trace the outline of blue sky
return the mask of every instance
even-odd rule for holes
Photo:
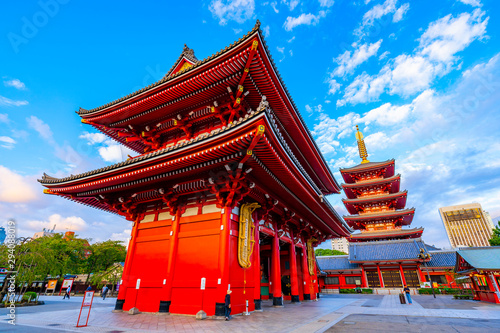
[[[159,80],[175,62],[186,42],[200,60],[227,46],[252,28],[259,18],[272,55],[287,86],[339,182],[338,168],[359,164],[353,129],[357,123],[365,134],[370,161],[379,161],[395,158],[397,171],[403,175],[402,188],[409,191],[408,206],[417,208],[413,227],[425,226],[424,239],[432,245],[449,246],[438,212],[438,207],[478,201],[494,217],[500,216],[500,144],[497,133],[500,122],[500,78],[499,5],[496,1],[458,0],[412,2],[398,0],[374,1],[278,1],[256,2],[251,0],[162,2],[154,1],[105,3],[93,1],[42,0],[4,3],[0,17],[0,222],[15,217],[19,236],[29,236],[43,228],[57,224],[56,231],[75,230],[82,236],[96,241],[108,239],[128,239],[131,224],[122,218],[54,197],[42,195],[42,187],[35,181],[45,172],[54,176],[73,174],[121,161],[129,152],[82,123],[74,111],[80,107],[88,109],[102,105]],[[345,214],[340,194],[328,197],[340,213]]]

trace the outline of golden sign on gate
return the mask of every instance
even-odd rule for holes
[[[315,257],[312,245],[313,242],[317,241],[316,239],[312,238],[307,241],[307,250],[308,262],[308,266],[309,274],[312,275],[314,274]]]
[[[238,261],[241,267],[245,268],[249,268],[251,264],[250,258],[252,254],[255,241],[254,238],[254,231],[255,227],[252,218],[252,214],[254,210],[261,206],[257,203],[250,203],[252,204],[245,203],[240,207],[239,224],[238,257]]]

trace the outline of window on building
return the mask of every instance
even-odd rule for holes
[[[345,278],[347,284],[361,285],[361,277],[359,276],[349,276]]]
[[[338,285],[339,283],[339,277],[326,277],[325,280],[325,285]]]

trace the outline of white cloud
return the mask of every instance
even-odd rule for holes
[[[410,6],[409,3],[406,3],[404,4],[398,8],[394,14],[393,18],[393,22],[396,22],[394,23],[401,21],[404,15],[409,9]]]
[[[122,231],[124,232],[118,233],[112,233],[110,240],[121,241],[122,241],[124,246],[128,247],[129,242],[131,237],[131,229],[126,229]]]
[[[127,148],[119,144],[111,144],[106,146],[98,148],[98,151],[100,155],[103,159],[104,161],[109,162],[116,163],[121,162],[127,158],[127,154],[135,154],[134,152]]]
[[[209,10],[211,11],[212,15],[218,19],[220,25],[226,25],[228,21],[234,21],[238,23],[242,23],[251,18],[253,15],[255,7],[255,3],[254,0],[235,0],[229,1],[217,0],[213,0],[209,6]]]
[[[365,35],[367,28],[374,26],[376,21],[387,15],[394,13],[393,18],[393,22],[397,22],[401,20],[404,14],[409,8],[409,4],[405,3],[398,8],[397,5],[397,0],[387,0],[382,4],[376,5],[364,14],[362,22],[359,28],[356,29],[354,33],[361,37]]]
[[[389,51],[386,51],[379,56],[379,60],[382,60],[386,58],[390,53]]]
[[[13,87],[19,90],[25,90],[25,84],[18,79],[14,79],[10,80],[4,81],[4,85],[8,87]]]
[[[79,137],[79,138],[87,140],[89,145],[95,145],[93,144],[103,143],[107,138],[107,136],[101,133],[95,133],[83,132]]]
[[[292,38],[288,40],[288,43],[290,43],[294,41],[295,40],[295,36],[292,37]]]
[[[306,105],[305,108],[308,113],[312,113],[313,111],[311,107],[312,106]]]
[[[279,13],[279,10],[277,8],[277,2],[271,2],[270,5],[273,9],[275,13]]]
[[[0,123],[9,123],[9,121],[8,114],[0,114]]]
[[[472,14],[468,13],[463,13],[455,18],[450,14],[432,23],[420,38],[420,53],[427,56],[430,60],[440,62],[447,64],[455,60],[455,54],[465,49],[469,44],[475,40],[484,38],[489,17],[483,18],[485,13],[479,9],[475,9]]]
[[[268,25],[264,27],[263,30],[264,35],[266,38],[270,36],[270,26]]]
[[[334,0],[319,0],[320,6],[322,7],[326,7],[328,8],[334,5]]]
[[[359,45],[354,52],[346,51],[342,54],[335,58],[334,57],[334,62],[338,64],[338,67],[331,73],[335,76],[342,77],[353,72],[355,68],[366,61],[371,57],[377,54],[378,51],[383,40],[380,40],[376,42],[371,44],[363,44]]]
[[[233,27],[233,32],[236,34],[240,34],[242,31],[242,29],[234,29]]]
[[[34,181],[15,172],[11,170],[6,167],[0,165],[0,202],[15,203],[24,203],[37,199],[36,192],[34,188]]]
[[[29,104],[28,101],[24,100],[13,100],[3,96],[0,96],[0,106],[21,106]]]
[[[75,216],[63,217],[58,214],[52,214],[46,221],[34,220],[27,221],[26,224],[29,229],[36,231],[40,231],[44,228],[48,229],[52,229],[55,224],[56,230],[69,231],[84,231],[87,227],[87,223],[80,217]]]
[[[340,88],[341,86],[342,85],[335,80],[337,79],[331,78],[328,80],[327,81],[329,85],[329,89],[328,94],[332,94],[332,95],[336,93]]]
[[[474,7],[481,7],[482,5],[482,3],[478,0],[459,0],[459,2],[461,2],[467,5],[470,5]]]
[[[385,126],[393,125],[401,122],[405,120],[409,115],[412,110],[412,106],[407,104],[400,106],[391,105],[391,103],[386,103],[381,106],[374,109],[366,113],[364,117],[360,120],[367,125],[374,122],[380,125]]]
[[[288,1],[286,0],[282,0],[282,3],[286,5],[290,10],[291,11],[293,11],[295,7],[299,4],[299,1],[297,0],[292,0]]]
[[[383,132],[376,132],[378,133],[371,134],[365,137],[365,142],[367,146],[372,147],[376,147],[376,149],[385,149],[390,141],[390,138]]]
[[[304,13],[297,17],[292,17],[288,16],[283,26],[284,27],[286,31],[290,31],[294,29],[296,27],[300,25],[315,25],[319,23],[320,19],[326,16],[326,12],[325,11],[321,11],[316,15],[310,13],[308,14],[304,14]]]
[[[429,88],[436,78],[441,77],[450,72],[458,61],[456,54],[463,50],[475,40],[484,38],[489,17],[484,18],[484,12],[477,8],[473,13],[463,13],[455,17],[448,15],[430,24],[419,40],[419,45],[413,55],[402,54],[391,60],[375,75],[362,74],[355,78],[346,88],[343,97],[337,101],[337,106],[342,106],[348,103],[353,105],[363,103],[377,101],[382,93],[386,92],[392,95],[398,95],[407,97]]]
[[[32,117],[27,118],[28,126],[38,132],[41,137],[49,141],[52,141],[52,138],[53,134],[49,126],[44,122],[40,119],[35,116],[30,116]]]
[[[10,149],[14,148],[14,146],[16,142],[15,140],[9,137],[5,136],[0,136],[0,147],[7,148],[5,149]]]
[[[276,47],[276,48],[278,52],[283,54],[285,49],[284,47]]]

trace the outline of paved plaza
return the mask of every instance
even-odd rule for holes
[[[455,300],[448,296],[439,296],[435,299],[430,296],[414,296],[414,305],[400,305],[398,295],[324,295],[319,301],[296,304],[286,303],[284,308],[272,307],[271,301],[263,302],[264,312],[252,312],[249,316],[235,315],[231,321],[208,319],[200,321],[190,316],[142,313],[137,315],[130,315],[126,313],[111,313],[116,299],[103,300],[95,297],[89,321],[89,326],[84,328],[75,328],[82,298],[77,296],[63,302],[62,297],[40,297],[47,303],[43,306],[23,307],[17,308],[16,326],[8,325],[6,315],[7,309],[0,309],[1,320],[0,332],[78,332],[162,332],[329,332],[500,332],[500,306],[489,303],[466,300]]]

